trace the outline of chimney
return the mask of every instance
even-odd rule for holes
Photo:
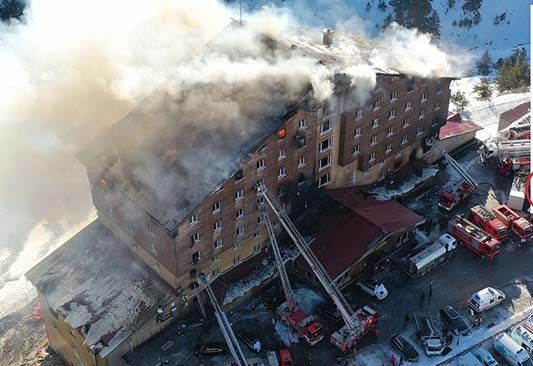
[[[329,28],[327,28],[322,31],[323,33],[323,44],[327,47],[331,47],[333,40],[334,31]]]

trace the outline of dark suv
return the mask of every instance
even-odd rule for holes
[[[466,321],[450,304],[440,310],[440,315],[444,323],[447,324],[456,335],[464,335],[468,333],[469,329]]]

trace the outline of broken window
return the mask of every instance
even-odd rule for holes
[[[358,109],[356,112],[356,119],[358,120],[363,118],[363,111],[362,109]]]
[[[306,177],[304,173],[299,173],[298,177],[297,182],[298,185],[305,184],[306,180]]]
[[[193,269],[189,272],[190,278],[196,278],[197,276],[197,271],[195,268]]]
[[[407,89],[408,93],[413,91],[415,86],[415,83],[413,79],[409,79],[407,82]]]
[[[295,143],[297,148],[300,149],[306,146],[306,139],[305,135],[301,134],[297,134],[295,137]]]
[[[332,124],[331,120],[327,120],[323,122],[322,121],[320,128],[320,133],[325,133],[332,129]]]
[[[214,247],[215,249],[219,249],[223,247],[223,242],[222,238],[218,238],[220,239],[216,239],[214,243]]]
[[[278,130],[278,139],[284,139],[286,136],[286,132],[287,134],[286,128],[281,128],[283,129]]]
[[[199,262],[200,258],[200,252],[198,251],[199,252],[195,252],[192,256],[192,260],[193,264],[197,264]]]
[[[240,169],[234,174],[234,177],[235,181],[239,181],[243,179],[243,171],[244,170]]]

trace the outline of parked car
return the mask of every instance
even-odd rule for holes
[[[466,335],[469,331],[468,325],[465,319],[449,304],[440,310],[440,315],[444,323],[446,323],[453,331],[457,335]]]
[[[382,283],[376,284],[367,283],[363,282],[358,282],[357,281],[356,286],[369,295],[374,297],[378,300],[382,300],[386,298],[388,294],[388,290],[386,288]]]
[[[259,353],[261,350],[262,345],[258,338],[254,336],[250,332],[242,331],[238,333],[238,335],[239,339],[251,350],[257,353]]]
[[[494,358],[491,353],[482,347],[478,349],[474,352],[474,353],[477,359],[485,366],[499,366],[499,364]]]
[[[415,349],[403,336],[399,335],[396,335],[391,338],[391,342],[404,356],[406,360],[410,362],[414,362],[418,361],[419,355],[417,351]]]
[[[206,343],[202,342],[202,343],[195,345],[194,350],[195,354],[198,355],[212,355],[223,354],[227,353],[227,349],[226,345],[222,343],[218,343],[208,342]]]

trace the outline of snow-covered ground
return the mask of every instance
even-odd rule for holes
[[[453,22],[458,21],[463,17],[461,8],[465,0],[457,0],[454,9],[447,10],[447,0],[433,0],[432,5],[439,15],[441,27],[441,44],[451,52],[459,53],[466,57],[470,55],[479,56],[485,51],[489,51],[495,61],[499,57],[509,56],[515,46],[521,44],[529,50],[529,0],[508,0],[504,1],[484,0],[480,9],[481,22],[469,29],[454,26]],[[393,12],[389,5],[385,11],[378,9],[378,0],[245,0],[241,2],[245,10],[251,9],[255,10],[266,4],[274,4],[279,7],[285,7],[290,9],[297,20],[305,24],[322,28],[329,27],[348,31],[363,32],[372,36],[376,35],[381,29],[385,18]],[[506,13],[506,20],[497,25],[494,24],[495,17]],[[366,10],[367,1],[371,4],[370,11]],[[234,0],[236,7],[240,2]]]
[[[418,185],[437,174],[439,170],[435,168],[424,168],[420,177],[416,175],[411,178],[403,183],[402,185],[395,189],[390,189],[386,187],[381,186],[373,189],[369,192],[378,200],[383,201],[392,199],[396,197],[399,197],[403,194],[411,191]]]
[[[457,365],[457,357],[473,349],[489,339],[511,327],[525,320],[529,315],[533,313],[533,306],[531,303],[531,296],[525,285],[518,281],[515,285],[518,289],[518,291],[513,290],[513,296],[508,296],[513,302],[511,306],[500,305],[486,313],[483,314],[483,323],[479,328],[470,330],[472,331],[466,336],[461,336],[459,341],[455,335],[450,347],[453,349],[445,356],[439,356],[427,357],[415,338],[415,330],[413,325],[401,334],[407,337],[415,347],[419,353],[420,357],[418,362],[409,364],[426,366],[433,365]],[[398,361],[400,355],[397,351],[387,344],[381,344],[383,343],[369,346],[361,350],[352,360],[351,366],[369,366],[387,364],[390,358],[393,353]],[[516,311],[510,310],[516,307]],[[436,329],[440,329],[437,325]]]
[[[487,100],[483,100],[479,99],[477,94],[473,90],[474,86],[479,83],[481,77],[470,77],[457,80],[452,82],[451,87],[452,94],[458,91],[464,92],[470,104],[460,114],[467,118],[484,128],[475,135],[479,140],[484,141],[492,137],[496,136],[499,119],[500,114],[530,100],[530,92],[522,93],[499,93],[495,85],[492,85],[493,89],[493,96]],[[452,103],[450,103],[450,110],[455,111],[457,107]]]

